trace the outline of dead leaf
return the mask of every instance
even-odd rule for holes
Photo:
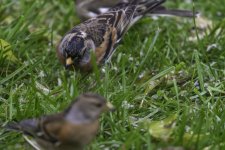
[[[152,121],[149,125],[149,131],[151,135],[152,136],[157,139],[160,139],[164,141],[168,141],[170,139],[173,132],[175,128],[176,124],[177,115],[175,114],[173,115],[172,115],[168,117],[163,120],[159,121]]]
[[[11,46],[9,43],[2,39],[0,39],[0,53],[4,54],[3,55],[8,61],[17,62],[19,61],[15,56],[12,51]]]

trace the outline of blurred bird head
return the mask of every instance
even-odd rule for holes
[[[71,33],[66,34],[66,35],[62,40],[58,47],[58,55],[61,59],[62,63],[65,65],[66,69],[73,67],[75,67],[75,69],[79,68],[82,66],[88,65],[90,63],[91,55],[91,50],[94,50],[95,48],[94,42],[89,38],[88,38],[86,33],[81,31],[76,31],[74,34],[73,30]]]
[[[93,121],[99,118],[100,114],[103,112],[110,111],[114,111],[115,109],[113,105],[111,103],[107,102],[105,98],[97,94],[90,93],[86,93],[84,94],[83,94],[78,97],[77,98],[66,111],[65,113],[67,117],[67,119],[76,121],[76,122],[82,118],[88,121]],[[77,115],[74,115],[75,114]]]

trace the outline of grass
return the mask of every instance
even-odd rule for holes
[[[212,25],[205,31],[198,30],[190,31],[195,24],[193,19],[175,18],[166,17],[155,20],[148,18],[142,20],[133,27],[126,35],[122,43],[114,54],[111,61],[104,66],[102,75],[94,73],[86,77],[76,72],[67,72],[56,58],[55,48],[62,35],[80,21],[75,15],[73,1],[51,0],[47,1],[15,0],[2,0],[0,7],[0,38],[8,44],[0,44],[0,121],[2,125],[12,120],[20,120],[26,118],[37,117],[44,114],[49,114],[62,111],[78,94],[89,91],[99,93],[111,101],[116,106],[117,111],[111,114],[105,114],[101,119],[100,131],[96,139],[89,145],[87,149],[156,149],[170,147],[182,147],[186,149],[224,149],[225,129],[225,77],[225,54],[224,50],[225,44],[225,25],[223,0],[219,0],[215,2],[200,0],[194,3],[195,9],[201,12],[207,19],[212,21]],[[20,134],[6,132],[1,127],[0,132],[0,149],[29,149],[24,140]],[[167,2],[167,5],[173,8],[187,8],[192,9],[192,3],[176,2]],[[192,36],[196,37],[196,32],[199,38],[193,42],[189,40]],[[201,37],[201,32],[205,32],[206,36]],[[12,59],[12,55],[16,56],[16,60]],[[1,51],[7,47],[7,51]]]

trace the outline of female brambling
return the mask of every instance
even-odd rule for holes
[[[84,22],[76,26],[63,37],[57,49],[57,54],[60,60],[65,66],[67,68],[72,68],[80,70],[86,72],[92,71],[93,67],[93,64],[91,60],[92,52],[96,60],[96,64],[99,65],[103,64],[110,58],[124,35],[132,25],[144,16],[150,13],[155,13],[160,10],[164,10],[164,8],[160,5],[167,0],[134,0],[129,3],[120,3],[111,9],[107,12],[99,15]]]
[[[75,0],[75,7],[77,15],[83,20],[86,20],[97,16],[98,15],[106,12],[111,8],[117,4],[120,3],[128,2],[128,0]]]
[[[85,20],[95,17],[98,15],[106,12],[117,4],[122,3],[127,3],[132,1],[130,0],[75,0],[75,6],[76,12],[80,19],[84,21]],[[166,9],[168,8],[162,6],[158,7],[152,11],[150,15],[161,15],[159,16],[165,15],[169,15],[185,17],[193,17],[193,12],[188,10]],[[148,1],[150,0],[139,0],[141,2]]]
[[[96,94],[87,93],[77,97],[75,101],[64,111],[61,113],[42,117],[37,119],[30,119],[24,120],[18,123],[9,123],[6,128],[22,132],[25,136],[25,138],[35,149],[56,150],[80,150],[84,148],[84,146],[91,142],[95,136],[99,127],[99,123],[98,119],[101,113],[108,110],[112,110],[113,108],[111,104],[106,102],[105,98],[102,97]]]

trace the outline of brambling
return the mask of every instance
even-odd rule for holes
[[[100,14],[107,12],[109,9],[117,4],[123,2],[121,3],[128,2],[128,0],[75,0],[75,7],[77,15],[83,20],[86,20],[95,17]]]
[[[57,54],[60,60],[65,66],[67,68],[78,70],[85,72],[89,72],[93,70],[92,56],[91,54],[93,53],[98,66],[105,63],[112,55],[124,35],[133,24],[139,20],[144,16],[148,14],[155,13],[160,10],[164,10],[161,4],[167,0],[148,0],[142,1],[134,0],[129,3],[120,3],[111,9],[107,12],[99,15],[84,22],[76,26],[63,37],[57,48]]]
[[[100,14],[107,12],[109,10],[117,4],[126,3],[131,2],[131,0],[75,0],[75,6],[76,12],[80,19],[84,21],[91,18],[95,17]],[[178,16],[185,17],[193,17],[193,15],[194,15],[192,11],[186,10],[169,9],[163,6],[159,6],[161,7],[158,7],[148,15],[155,15],[159,16],[166,15]],[[141,2],[150,1],[148,0],[138,0]]]
[[[81,95],[75,99],[69,107],[64,111],[60,113],[41,117],[37,119],[31,119],[23,120],[17,123],[13,122],[8,124],[6,127],[7,129],[14,130],[21,132],[25,135],[25,139],[36,149],[53,150],[80,150],[84,148],[88,144],[91,142],[97,133],[99,126],[99,122],[98,120],[102,112],[112,110],[114,109],[112,105],[108,102],[102,96],[95,94],[90,93],[86,93]]]

